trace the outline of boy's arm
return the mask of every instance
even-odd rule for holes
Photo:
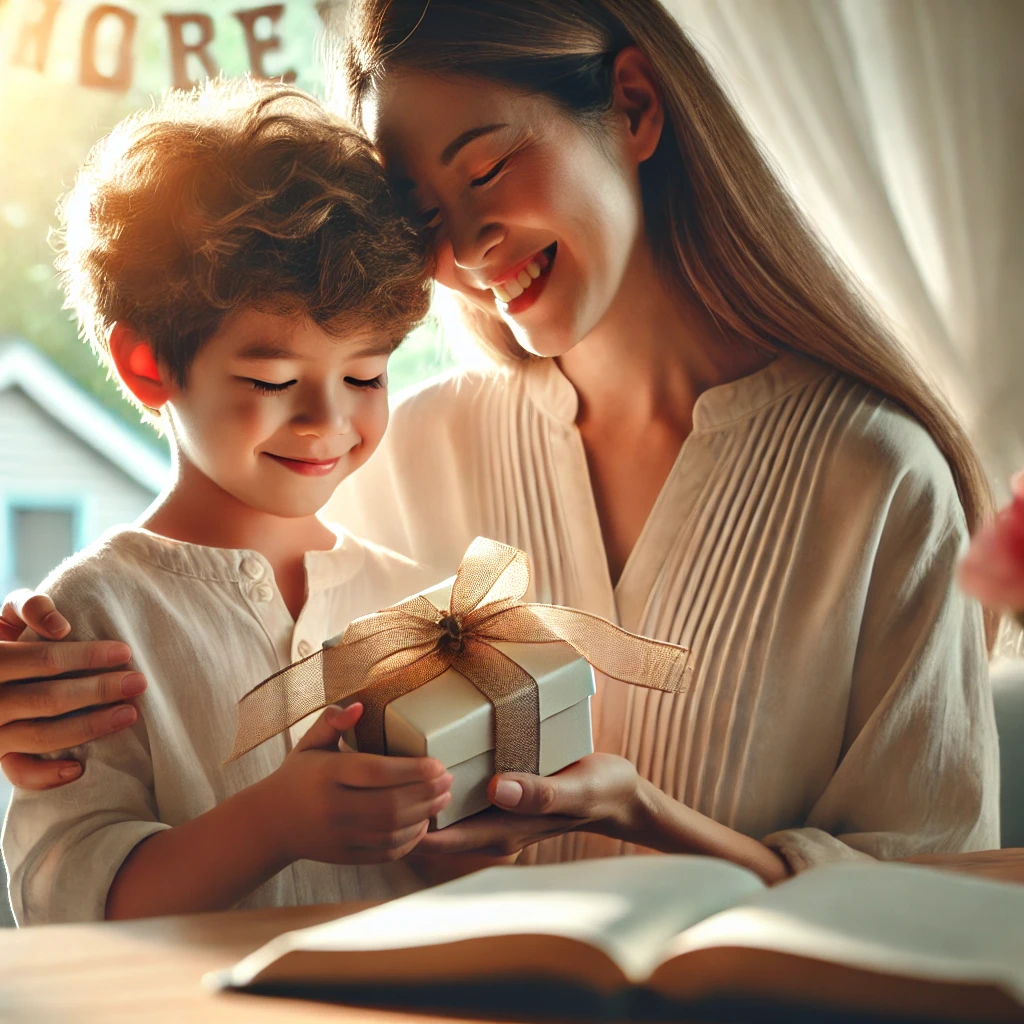
[[[266,780],[247,788],[192,821],[148,835],[129,853],[112,881],[106,898],[105,917],[111,920],[229,909],[291,863],[280,842],[281,824],[271,819]]]
[[[400,859],[413,849],[427,831],[428,820],[450,801],[450,779],[440,762],[425,758],[392,758],[338,751],[339,739],[357,722],[363,707],[355,703],[344,709],[329,707],[294,748],[276,772],[187,823],[149,836],[131,851],[113,879],[106,902],[106,918],[116,919],[228,909],[295,860],[308,859],[339,864],[378,863]]]
[[[107,892],[119,865],[142,840],[169,827],[158,819],[152,788],[152,768],[145,725],[141,720],[121,732],[69,752],[86,766],[83,775],[69,786],[39,791],[15,789],[5,821],[2,842],[9,875],[9,891],[12,908],[19,925],[102,920]]]

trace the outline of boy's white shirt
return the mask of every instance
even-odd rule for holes
[[[119,639],[132,646],[134,667],[147,676],[148,689],[138,702],[140,717],[133,727],[73,751],[86,767],[82,778],[62,788],[39,792],[17,790],[5,821],[2,842],[12,907],[19,925],[103,919],[108,889],[123,860],[139,842],[155,832],[189,821],[275,771],[313,717],[230,764],[222,764],[233,743],[236,700],[262,679],[312,652],[354,618],[381,608],[438,581],[411,561],[339,530],[335,549],[306,554],[307,602],[294,622],[276,586],[269,562],[253,550],[209,548],[170,540],[138,528],[120,528],[64,563],[42,585],[74,625],[73,639]],[[408,893],[422,884],[406,863],[342,867],[301,860],[274,876],[238,905],[262,907],[360,899],[384,899]]]

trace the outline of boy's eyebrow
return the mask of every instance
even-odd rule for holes
[[[353,356],[358,357],[368,356],[391,355],[395,350],[398,344],[393,339],[387,337],[372,339],[360,346],[353,352]]]
[[[299,355],[291,350],[275,344],[263,342],[254,342],[246,346],[235,355],[237,359],[256,361],[282,359],[301,359]],[[396,342],[389,337],[369,339],[356,347],[351,354],[354,358],[392,354],[397,346]]]
[[[296,354],[292,351],[277,345],[260,342],[256,342],[248,345],[237,353],[237,358],[256,361],[292,358],[296,358]]]

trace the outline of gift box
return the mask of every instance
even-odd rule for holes
[[[387,704],[384,713],[385,748],[388,755],[427,756],[441,761],[452,776],[451,801],[435,818],[430,827],[440,829],[489,807],[486,787],[495,770],[495,707],[474,684],[456,669],[451,667],[437,677]],[[590,699],[596,691],[593,670],[568,644],[557,642],[531,644],[494,642],[493,647],[520,666],[536,681],[539,697],[539,775],[551,775],[593,752]],[[442,614],[449,606],[454,578],[417,596],[424,596]],[[358,739],[353,732],[345,740],[358,749]],[[325,647],[336,646],[342,637],[326,642]]]
[[[484,537],[475,539],[452,581],[350,623],[340,640],[265,679],[240,699],[235,739],[229,762],[331,703],[361,702],[364,710],[355,727],[354,743],[361,752],[433,756],[444,762],[454,777],[454,798],[436,824],[440,827],[487,807],[486,786],[491,774],[505,772],[551,774],[591,752],[590,699],[594,692],[593,668],[614,679],[663,692],[685,692],[694,669],[687,649],[633,634],[596,615],[574,608],[523,601],[530,589],[530,562],[523,551]]]

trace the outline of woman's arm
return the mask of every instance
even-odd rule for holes
[[[74,759],[46,760],[37,755],[69,749],[132,726],[138,716],[130,701],[143,692],[147,682],[139,673],[125,670],[132,656],[126,644],[108,641],[54,642],[66,637],[72,628],[56,610],[50,598],[21,589],[6,597],[0,616],[0,767],[15,786],[25,789],[42,790],[65,785],[81,776],[83,766]],[[27,628],[35,631],[42,641],[16,642]]]

